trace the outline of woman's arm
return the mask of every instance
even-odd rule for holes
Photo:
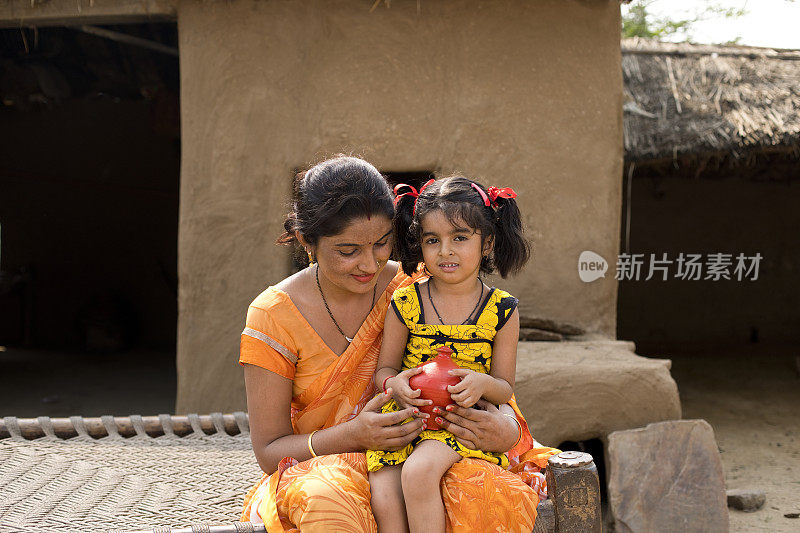
[[[292,388],[292,381],[271,371],[249,364],[244,364],[244,373],[251,432],[251,442],[259,465],[265,473],[274,472],[282,458],[289,456],[301,461],[311,458],[311,454],[307,447],[308,435],[294,435],[290,417],[290,408]],[[343,442],[343,447],[350,443]]]
[[[259,465],[265,473],[273,473],[281,459],[288,456],[303,461],[313,457],[308,447],[309,434],[295,435],[291,426],[290,409],[292,386],[291,380],[254,365],[245,363],[244,367],[252,445]],[[389,400],[388,395],[380,395],[369,401],[358,416],[351,421],[318,431],[313,436],[312,446],[317,455],[362,451],[368,448],[390,450],[403,448],[422,431],[422,413],[413,413],[413,407],[393,413],[381,414],[379,408]],[[412,415],[418,419],[405,424],[400,423]]]
[[[484,400],[480,400],[475,406],[479,408],[466,408],[455,405],[448,406],[448,411],[434,408],[434,412],[438,415],[437,421],[443,427],[455,435],[458,441],[470,448],[499,453],[504,453],[511,449],[518,441],[520,428],[513,410],[508,404],[503,404],[499,408]]]

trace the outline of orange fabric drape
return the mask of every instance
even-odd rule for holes
[[[308,324],[285,293],[273,288],[268,289],[253,302],[248,313],[247,326],[258,337],[265,335],[297,359],[293,370],[286,365],[287,356],[249,335],[243,334],[240,362],[258,365],[293,379],[292,424],[296,434],[304,434],[345,422],[356,415],[375,392],[372,378],[380,348],[384,320],[392,292],[415,281],[399,271],[380,298],[346,351],[338,357],[332,353]],[[265,475],[246,495],[241,521],[265,522],[269,533],[293,532],[320,533],[329,531],[376,532],[377,527],[370,509],[370,492],[364,453],[345,453],[318,457],[299,463],[291,458],[283,458],[275,473]],[[541,446],[533,440],[523,417],[512,399],[511,403],[523,428],[523,438],[509,453],[511,468],[507,471],[480,459],[462,459],[449,470],[442,480],[442,495],[448,515],[448,531],[458,532],[491,531],[532,531],[539,499],[546,489],[541,469],[547,464],[547,458],[559,450]]]

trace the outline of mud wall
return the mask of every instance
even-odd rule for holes
[[[370,11],[373,1],[273,1],[240,0],[229,2],[182,1],[178,9],[183,143],[179,253],[178,412],[240,409],[245,406],[241,371],[236,363],[239,339],[248,303],[263,289],[288,274],[288,254],[272,245],[281,228],[292,170],[338,152],[357,152],[385,171],[435,170],[444,173],[459,171],[490,184],[516,187],[534,246],[534,260],[522,274],[501,284],[521,299],[523,313],[573,322],[592,332],[615,336],[616,284],[612,277],[586,285],[577,277],[577,257],[586,248],[608,257],[618,254],[621,168],[621,87],[618,2],[601,0],[473,1],[421,2],[396,1]]]

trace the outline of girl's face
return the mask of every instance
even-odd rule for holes
[[[423,259],[428,270],[434,278],[445,283],[460,283],[478,277],[482,257],[490,250],[491,242],[483,243],[482,235],[459,220],[454,220],[455,224],[451,223],[443,212],[438,209],[425,214],[420,220],[421,230],[421,246]]]
[[[390,256],[392,248],[391,236],[392,232],[392,224],[390,219],[380,214],[369,218],[365,217],[354,219],[339,235],[320,237],[313,251],[319,266],[320,278],[324,277],[343,291],[360,294],[372,291],[377,281],[378,276],[385,266]]]

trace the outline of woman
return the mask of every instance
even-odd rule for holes
[[[390,397],[375,394],[372,378],[380,346],[385,315],[392,292],[422,276],[406,277],[391,260],[393,201],[387,182],[373,166],[358,158],[339,157],[320,163],[301,176],[295,184],[295,200],[278,243],[302,245],[311,265],[263,292],[251,304],[242,338],[240,362],[244,367],[253,450],[265,476],[246,496],[242,519],[266,524],[269,532],[378,531],[370,509],[370,494],[364,449],[401,449],[421,432],[425,415],[411,409],[383,414],[379,409]],[[482,409],[456,408],[438,413],[444,420],[442,424],[468,447],[509,453],[513,473],[477,459],[464,459],[455,464],[442,479],[442,495],[448,515],[449,531],[532,530],[538,499],[544,477],[538,471],[557,450],[542,447],[532,439],[514,401],[499,408],[482,402]]]

